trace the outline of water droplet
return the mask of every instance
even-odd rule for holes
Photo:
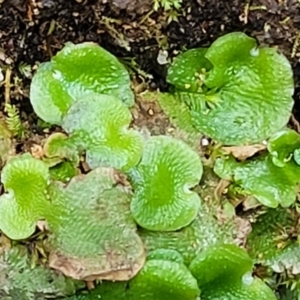
[[[254,279],[252,276],[251,272],[247,272],[247,273],[243,275],[242,280],[243,283],[249,286],[250,285],[253,283]]]
[[[250,55],[254,57],[260,56],[259,55],[259,48],[255,47],[250,50]]]
[[[63,79],[61,78],[63,77],[61,72],[57,70],[55,70],[52,75],[54,79],[59,80]]]

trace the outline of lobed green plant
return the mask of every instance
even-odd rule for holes
[[[50,231],[48,245],[50,253],[49,262],[50,266],[61,271],[66,275],[78,279],[107,279],[120,280],[129,278],[138,272],[146,259],[142,242],[136,232],[136,226],[130,213],[128,192],[117,184],[118,176],[111,168],[96,169],[88,174],[75,177],[65,186],[59,182],[51,181],[47,165],[43,162],[33,158],[28,154],[21,155],[23,156],[12,158],[2,171],[2,181],[7,192],[0,199],[0,209],[2,216],[0,223],[1,230],[9,237],[13,239],[26,239],[33,234],[38,220],[45,220]],[[68,263],[66,268],[64,261]]]
[[[69,134],[67,136],[61,133],[55,133],[49,137],[45,144],[44,149],[47,159],[50,164],[55,164],[59,162],[63,159],[67,159],[77,165],[79,160],[79,156],[84,150],[86,157],[86,161],[90,168],[111,166],[121,170],[126,171],[137,164],[142,154],[143,145],[142,136],[136,131],[127,128],[131,121],[131,116],[130,112],[123,103],[111,96],[95,94],[77,101],[68,111],[62,122],[62,128]]]
[[[258,47],[255,40],[242,33],[231,33],[219,38],[207,49],[203,48],[193,49],[179,55],[168,71],[167,81],[174,87],[172,95],[178,103],[183,103],[188,107],[190,114],[190,121],[195,130],[205,134],[217,141],[229,145],[240,145],[258,142],[266,139],[286,125],[289,119],[293,103],[292,95],[294,90],[292,69],[288,61],[283,55],[277,53],[275,49]]]
[[[176,231],[151,231],[144,229],[139,230],[139,234],[143,240],[147,253],[152,253],[159,249],[165,249],[178,252],[182,257],[187,267],[192,261],[194,259],[206,249],[216,244],[231,243],[231,244],[235,243],[234,237],[235,225],[232,219],[227,220],[224,224],[220,225],[216,218],[215,212],[203,204],[195,220],[188,226]]]
[[[220,246],[213,246],[200,254],[193,260],[190,266],[190,269],[192,273],[197,279],[199,287],[203,291],[202,294],[203,299],[215,300],[220,299],[230,299],[234,300],[251,299],[255,300],[256,299],[277,299],[271,290],[260,279],[254,278],[251,275],[253,265],[252,261],[245,250],[241,249],[234,245],[226,244]]]
[[[283,167],[288,164],[292,161],[299,165],[298,156],[299,151],[300,147],[300,135],[296,132],[288,128],[286,128],[276,133],[269,139],[268,144],[268,150],[272,157],[272,160],[275,165],[279,167]]]
[[[199,156],[184,143],[169,137],[159,136],[152,137],[145,143],[143,156],[137,167],[133,168],[129,174],[132,181],[135,193],[131,201],[131,210],[134,217],[138,224],[142,227],[150,230],[161,231],[175,231],[190,224],[197,216],[200,205],[200,199],[197,193],[191,191],[190,188],[194,187],[200,180],[202,173],[202,164]]]
[[[222,157],[217,159],[214,168],[214,170],[221,178],[234,181],[238,186],[242,188],[242,193],[253,195],[260,202],[264,205],[275,208],[280,204],[285,207],[289,207],[296,201],[296,197],[298,190],[298,185],[300,181],[300,169],[295,154],[299,148],[300,135],[291,129],[284,129],[276,133],[268,140],[267,148],[269,153],[243,162],[238,162],[232,157]]]
[[[93,43],[75,45],[68,43],[51,61],[41,65],[34,76],[31,84],[30,99],[35,112],[44,121],[61,127],[63,132],[52,133],[44,142],[42,159],[35,158],[28,153],[16,156],[7,161],[0,175],[5,192],[0,197],[0,231],[13,241],[30,240],[43,223],[42,246],[48,266],[66,281],[71,279],[72,291],[68,294],[64,285],[48,298],[75,294],[75,280],[102,281],[91,293],[80,292],[65,299],[124,299],[129,300],[144,299],[213,300],[221,299],[242,300],[275,300],[275,293],[260,279],[252,276],[254,260],[268,266],[278,261],[286,262],[285,253],[269,255],[259,261],[257,253],[266,249],[256,240],[261,224],[260,219],[246,241],[252,258],[241,248],[237,246],[232,226],[236,218],[228,220],[218,212],[212,212],[208,198],[201,199],[199,189],[205,188],[201,181],[205,175],[200,154],[180,139],[164,135],[145,137],[131,125],[133,118],[129,108],[134,105],[134,95],[130,87],[130,78],[124,66],[110,53]],[[168,71],[167,81],[172,85],[171,92],[158,97],[160,104],[176,128],[180,128],[197,142],[202,133],[220,144],[212,150],[213,170],[218,176],[232,182],[231,190],[254,197],[263,205],[274,208],[278,206],[289,207],[295,202],[300,175],[299,159],[300,139],[298,133],[285,128],[291,112],[293,87],[291,66],[284,56],[269,48],[259,48],[254,40],[241,33],[233,33],[219,38],[207,49],[193,49],[179,55]],[[268,139],[265,151],[243,161],[220,151],[222,145],[246,146]],[[37,290],[30,286],[27,299],[36,299]],[[9,146],[10,138],[5,129],[0,127],[0,133]],[[10,147],[6,145],[0,155],[5,162]],[[9,298],[16,288],[18,294],[22,288],[12,287],[5,293]],[[290,249],[293,257],[299,248],[293,244]],[[44,265],[38,264],[34,270],[45,269]],[[80,164],[83,160],[86,165],[84,173]],[[52,271],[47,276],[56,282]],[[271,232],[269,227],[263,228],[265,233]]]
[[[125,67],[111,54],[94,43],[88,42],[76,45],[68,42],[65,47],[57,55],[52,58],[51,62],[46,62],[41,65],[33,78],[30,91],[30,100],[36,114],[43,120],[52,124],[61,124],[63,118],[72,104],[81,99],[94,93],[99,94],[110,94],[130,106],[134,104],[134,96],[130,86],[130,79]]]
[[[77,101],[68,111],[67,114],[63,120],[62,125],[63,129],[68,133],[72,142],[77,148],[86,150],[86,161],[91,168],[95,168],[99,166],[111,166],[125,171],[136,165],[140,159],[143,146],[141,135],[137,132],[127,128],[132,120],[130,112],[123,103],[117,99],[110,96],[102,95],[94,95]]]
[[[300,176],[300,170],[299,166],[292,162],[284,167],[279,167],[273,164],[271,157],[267,154],[262,156],[245,162],[238,162],[232,157],[222,157],[217,159],[214,168],[217,175],[224,179],[234,182],[237,193],[252,195],[262,204],[269,207],[276,208],[279,204],[285,207],[291,206],[296,200],[296,198]],[[237,189],[238,186],[241,189]]]
[[[124,285],[116,284],[124,290],[119,289],[119,297],[124,294],[124,299],[136,299],[144,294],[144,299],[164,299],[166,291],[176,299],[196,299],[199,294],[197,280],[192,275],[184,261],[183,257],[175,250],[165,248],[156,248],[155,252],[150,252],[145,264],[145,255],[143,243],[137,233],[129,207],[130,192],[118,182],[118,173],[110,168],[97,168],[87,174],[74,177],[66,186],[58,182],[51,180],[47,165],[43,162],[33,158],[28,153],[9,160],[2,172],[4,186],[8,193],[0,197],[0,210],[3,217],[0,221],[0,228],[9,237],[13,239],[23,239],[29,237],[34,231],[36,222],[41,219],[47,221],[49,235],[46,241],[47,248],[50,252],[49,261],[49,266],[60,271],[69,277],[88,280],[101,279],[123,281],[133,277],[130,282],[131,288],[124,289]],[[103,298],[111,299],[112,295],[106,291],[110,283],[106,282],[102,284],[97,292]],[[200,217],[197,222],[202,222],[202,228],[207,220]],[[198,223],[194,223],[189,230],[187,226],[182,232],[191,230]],[[197,246],[193,244],[194,250],[198,251]],[[27,180],[25,186],[19,182],[23,183]],[[182,251],[189,251],[188,247]],[[170,286],[177,288],[170,290]],[[18,218],[18,223],[13,222]],[[153,283],[152,287],[149,282]]]
[[[254,299],[263,299],[271,300],[276,299],[270,288],[268,288],[261,280],[252,278],[250,272],[252,268],[252,262],[246,252],[234,245],[224,244],[210,247],[194,260],[188,268],[182,264],[182,259],[175,252],[161,251],[152,254],[141,272],[126,285],[118,283],[105,282],[88,295],[70,298],[76,300],[85,300],[96,299],[97,295],[101,294],[101,299],[110,300],[115,295],[120,299],[126,299],[130,300],[141,299],[154,299],[161,300],[166,299],[166,296],[171,296],[175,299],[200,299],[194,296],[199,294],[199,289],[196,283],[202,288],[201,293],[201,299],[230,299],[235,300]],[[215,267],[211,269],[212,263]]]
[[[220,156],[215,163],[214,170],[218,176],[234,183],[231,190],[236,194],[253,195],[261,204],[275,208],[280,204],[287,207],[295,202],[300,179],[299,158],[299,134],[292,130],[284,127],[288,122],[293,102],[293,80],[291,67],[288,61],[282,54],[278,54],[275,49],[257,47],[255,40],[242,33],[231,33],[216,40],[208,49],[204,48],[192,49],[180,54],[169,69],[167,79],[172,86],[172,92],[161,96],[159,100],[164,110],[170,117],[173,123],[188,132],[199,132],[206,135],[222,145],[244,146],[268,140],[267,147],[268,152],[242,162],[238,161],[232,156],[221,153],[214,156]]]

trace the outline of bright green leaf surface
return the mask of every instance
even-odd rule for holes
[[[74,178],[65,186],[58,183],[52,187],[51,199],[54,206],[60,209],[59,219],[49,221],[50,232],[51,230],[50,241],[52,252],[50,256],[50,266],[61,271],[66,275],[78,279],[88,279],[92,280],[96,278],[112,280],[127,280],[136,274],[142,267],[145,259],[144,247],[140,238],[136,232],[136,225],[130,213],[129,205],[130,195],[118,182],[118,175],[112,168],[103,168],[94,170],[86,175],[81,175]]]
[[[269,266],[276,272],[282,272],[287,269],[291,270],[292,274],[300,274],[300,247],[298,242],[288,235],[297,225],[297,219],[290,210],[282,209],[269,209],[266,213],[260,216],[252,226],[252,230],[247,239],[247,247],[249,250],[249,254],[254,258],[256,262],[265,266]]]
[[[286,163],[292,159],[293,154],[296,149],[300,148],[300,135],[296,132],[295,131],[288,128],[285,129],[280,131],[276,133],[269,139],[268,144],[267,146],[268,150],[272,156],[272,160],[274,164],[280,167],[283,167]]]
[[[32,80],[30,88],[30,101],[33,107],[35,113],[44,121],[51,124],[60,124],[63,118],[69,107],[76,101],[72,97],[66,90],[59,80],[62,76],[61,72],[56,70],[51,62],[46,62],[39,67],[37,71]]]
[[[269,287],[263,282],[259,279],[255,278],[255,279],[249,277],[249,283],[244,283],[242,280],[238,283],[226,286],[220,285],[219,287],[215,284],[211,286],[204,290],[201,294],[201,300],[259,300],[275,300],[277,299],[275,295]]]
[[[257,48],[255,40],[242,33],[231,33],[216,40],[207,51],[206,57],[214,66],[204,83],[211,89],[217,89],[215,96],[220,99],[216,106],[207,113],[203,111],[194,111],[192,115],[194,124],[198,129],[216,140],[226,144],[239,144],[259,142],[267,138],[273,133],[280,129],[288,122],[293,104],[293,76],[290,64],[284,56],[277,53],[275,49],[267,48]]]
[[[111,166],[118,169],[127,170],[137,164],[142,155],[143,143],[141,135],[137,132],[128,128],[132,118],[130,112],[126,106],[115,98],[107,95],[94,95],[90,97],[82,99],[74,104],[70,109],[64,119],[62,126],[71,136],[71,141],[80,149],[86,149],[86,161],[91,168],[102,166]]]
[[[205,48],[198,48],[189,50],[181,54],[177,57],[172,65],[168,70],[167,81],[176,87],[176,91],[202,92],[202,88],[207,71],[211,69],[212,65],[205,57],[207,49]]]
[[[294,90],[292,69],[288,61],[283,55],[277,53],[275,49],[267,48],[257,48],[255,40],[242,33],[232,33],[219,38],[210,46],[205,55],[206,59],[212,63],[213,67],[205,76],[204,83],[208,90],[203,93],[190,93],[192,98],[191,115],[193,125],[199,131],[222,143],[236,145],[248,143],[260,142],[285,126],[288,121],[293,104],[292,94]],[[175,75],[173,71],[171,76],[178,76],[177,82],[185,82],[186,74],[185,70],[191,70],[190,60],[187,65],[182,64]],[[179,85],[179,96],[183,88]],[[191,82],[187,83],[193,86]],[[193,76],[192,72],[189,77]]]
[[[214,170],[219,177],[226,179],[231,179],[244,190],[245,193],[251,194],[260,202],[264,205],[275,208],[280,204],[286,208],[296,201],[297,185],[300,180],[300,168],[292,161],[288,163],[285,167],[278,167],[274,165],[270,156],[263,156],[252,160],[239,163],[232,158],[219,158],[216,162]]]
[[[150,252],[147,257],[147,260],[154,260],[152,259],[160,260],[164,260],[176,262],[182,264],[184,264],[184,260],[183,257],[178,251],[169,249],[155,249],[155,250]]]
[[[199,182],[202,175],[202,164],[198,155],[183,142],[170,137],[162,136],[156,136],[150,138],[145,145],[142,159],[138,166],[129,173],[134,187],[135,192],[131,204],[131,209],[133,216],[138,224],[142,227],[150,230],[169,231],[176,230],[188,225],[195,219],[200,206],[200,197],[189,189],[193,187]]]
[[[54,124],[61,124],[62,119],[71,105],[80,99],[91,94],[108,94],[113,96],[130,106],[134,103],[134,98],[133,93],[130,88],[130,79],[127,71],[123,65],[111,54],[96,44],[88,42],[76,45],[69,43],[48,62],[41,65],[35,75],[32,81],[30,93],[30,99],[35,112],[40,118],[47,122]]]
[[[75,177],[79,173],[78,169],[75,168],[73,164],[67,161],[58,164],[55,166],[49,169],[49,172],[52,179],[55,180],[65,182],[69,181],[71,178]]]
[[[259,299],[264,300],[275,300],[276,298],[272,291],[263,283],[257,279],[254,279],[251,274],[253,263],[246,251],[234,245],[226,244],[212,246],[197,256],[191,263],[189,268],[196,279],[201,290],[201,299],[206,300],[255,300]]]
[[[136,300],[144,299],[147,300],[163,300],[167,299],[182,300],[197,300],[200,293],[196,279],[191,274],[187,267],[181,263],[166,260],[152,259],[147,261],[140,273],[128,283],[126,290],[118,283],[105,282],[97,288],[98,297],[104,300],[114,300],[117,295],[117,299]],[[119,294],[115,294],[117,290]],[[93,298],[85,298],[88,300]]]
[[[276,300],[275,296],[270,289],[259,279],[255,279],[252,284],[248,285],[243,283],[235,286],[223,287],[225,286],[219,287],[221,288],[215,286],[207,292],[201,292],[201,300],[269,300]],[[96,290],[92,291],[89,295],[85,295],[69,298],[69,300],[96,300],[100,299],[107,300],[113,300],[117,299],[124,300],[135,300],[139,299],[156,300],[164,300],[168,298],[161,297],[153,298],[152,297],[144,298],[130,297],[126,286],[119,283],[106,283],[101,286],[99,286]],[[174,299],[182,300],[191,299],[186,297],[180,298],[176,297]],[[284,298],[290,300],[294,300],[297,298]],[[164,297],[169,296],[169,293],[165,293]],[[200,299],[198,298],[191,298],[194,299]]]
[[[0,212],[1,216],[0,221],[0,228],[6,235],[12,239],[23,239],[27,238],[34,233],[36,224],[37,221],[45,217],[45,212],[51,214],[50,202],[48,197],[49,179],[48,168],[43,162],[33,158],[28,154],[24,154],[21,156],[15,157],[10,160],[3,169],[1,176],[6,193],[0,197]]]
[[[295,149],[293,153],[293,158],[296,164],[300,166],[300,149]]]
[[[132,300],[145,299],[149,300],[150,299],[163,300],[167,299],[182,300],[196,300],[200,293],[198,288],[196,279],[191,274],[187,267],[180,263],[172,261],[152,259],[146,262],[145,266],[138,275],[129,282],[129,293]]]
[[[232,244],[224,244],[222,245],[218,245],[212,246],[207,249],[198,255],[191,263],[189,268],[193,274],[197,278],[200,288],[201,288],[212,282],[224,283],[228,283],[232,282],[237,281],[242,278],[244,274],[251,271],[253,266],[253,263],[246,251]]]

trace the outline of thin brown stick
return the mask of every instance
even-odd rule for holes
[[[295,129],[299,134],[300,132],[300,125],[299,123],[293,114],[292,113],[291,118],[290,120]]]
[[[9,104],[10,102],[10,94],[11,82],[11,78],[12,70],[9,68],[7,68],[5,76],[5,104]]]

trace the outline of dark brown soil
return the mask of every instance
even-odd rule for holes
[[[295,100],[299,100],[300,76],[300,48],[298,44],[300,40],[300,3],[296,0],[234,0],[230,1],[210,0],[185,0],[180,11],[175,11],[178,21],[171,21],[168,25],[168,20],[173,13],[165,12],[161,9],[157,12],[152,11],[152,0],[69,0],[0,0],[0,30],[0,67],[5,75],[6,68],[12,68],[10,93],[11,101],[22,100],[21,105],[26,111],[29,107],[28,92],[30,80],[30,71],[27,79],[19,70],[21,64],[30,65],[33,73],[37,63],[46,61],[60,49],[68,40],[76,43],[84,41],[94,41],[121,58],[134,59],[137,67],[142,75],[149,74],[151,85],[166,89],[165,77],[167,65],[158,65],[157,56],[160,49],[166,49],[170,56],[174,56],[177,50],[199,46],[207,46],[219,36],[232,31],[243,31],[254,37],[262,44],[278,47],[291,61],[295,75],[296,91]],[[4,83],[0,90],[0,101],[4,102]],[[298,119],[300,106],[296,101],[295,112]]]

